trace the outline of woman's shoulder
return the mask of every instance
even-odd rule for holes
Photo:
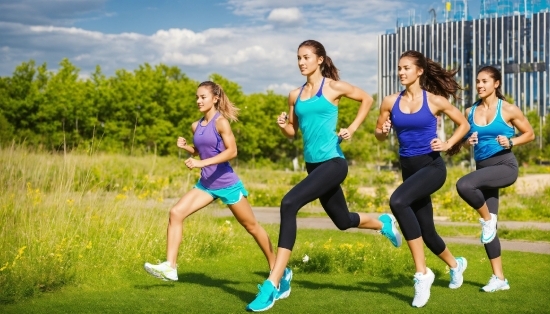
[[[294,89],[289,92],[289,97],[288,95],[289,102],[295,103],[296,100],[302,88],[302,86],[301,86]]]
[[[449,100],[443,96],[434,94],[428,91],[424,91],[426,92],[428,102],[440,103],[445,102],[449,102]]]
[[[393,105],[399,96],[402,92],[400,92],[402,91],[398,92],[388,95],[383,98],[383,103],[391,103]]]
[[[515,115],[520,114],[522,114],[521,110],[517,105],[509,103],[505,100],[502,100],[501,109],[503,111],[509,114]]]

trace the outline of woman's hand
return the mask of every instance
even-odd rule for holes
[[[500,146],[504,147],[506,149],[510,149],[511,147],[510,142],[511,140],[505,136],[501,135],[498,135],[496,139]]]
[[[447,151],[450,147],[448,143],[446,142],[441,141],[439,138],[435,138],[430,142],[431,148],[434,151]]]
[[[341,128],[339,132],[338,133],[338,137],[342,139],[343,140],[347,140],[351,139],[352,136],[354,132],[351,130],[347,128]]]
[[[478,132],[474,132],[467,140],[469,145],[473,145],[471,146],[478,144]]]
[[[185,162],[185,164],[190,170],[194,168],[200,168],[204,167],[202,160],[200,160],[192,158],[188,158]]]
[[[182,149],[186,147],[184,146],[188,146],[187,145],[186,139],[182,137],[178,137],[177,142],[177,147],[182,148]]]
[[[278,124],[280,128],[285,128],[287,124],[288,118],[288,116],[286,112],[282,112],[278,117],[277,120],[277,124]]]
[[[391,130],[392,126],[391,120],[389,118],[383,123],[382,128],[382,133],[387,136]]]

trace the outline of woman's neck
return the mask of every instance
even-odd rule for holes
[[[315,71],[315,72],[308,76],[307,77],[307,84],[313,86],[321,81],[323,78],[322,73],[321,75],[320,71]]]
[[[212,108],[212,109],[205,113],[204,116],[203,120],[207,122],[207,123],[215,116],[218,111],[213,107]]]
[[[495,105],[498,101],[498,99],[494,93],[484,98],[482,98],[481,105],[487,108],[489,108]]]
[[[408,86],[406,86],[406,88],[404,96],[409,99],[414,99],[423,95],[423,91],[418,82],[418,81]]]

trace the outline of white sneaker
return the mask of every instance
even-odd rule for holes
[[[497,222],[497,215],[490,213],[491,219],[487,221],[486,221],[482,218],[479,219],[480,222],[482,226],[481,243],[486,244],[491,242],[495,238],[497,230],[496,228]]]
[[[451,268],[450,271],[450,279],[449,288],[454,289],[456,289],[460,287],[463,283],[463,274],[467,267],[467,260],[463,257],[458,257],[457,259],[456,257],[457,267],[455,268]]]
[[[414,274],[414,280],[415,296],[412,303],[412,307],[422,307],[427,304],[430,297],[430,288],[434,281],[435,277],[434,273],[428,268],[426,268],[426,274],[418,273]]]
[[[480,290],[486,292],[495,292],[501,290],[509,290],[510,286],[507,280],[507,279],[502,280],[497,277],[497,276],[493,274],[490,279],[487,285],[481,288]]]
[[[173,281],[178,281],[177,268],[172,268],[170,264],[171,263],[167,261],[160,264],[154,265],[149,263],[145,263],[144,265],[144,269],[150,274],[155,277],[166,281],[170,280]]]

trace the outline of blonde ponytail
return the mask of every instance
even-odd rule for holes
[[[207,81],[200,83],[198,87],[204,86],[209,88],[213,96],[218,97],[218,101],[214,104],[216,109],[227,119],[232,122],[237,121],[238,119],[238,113],[239,109],[231,102],[223,90],[221,86],[211,81]]]

